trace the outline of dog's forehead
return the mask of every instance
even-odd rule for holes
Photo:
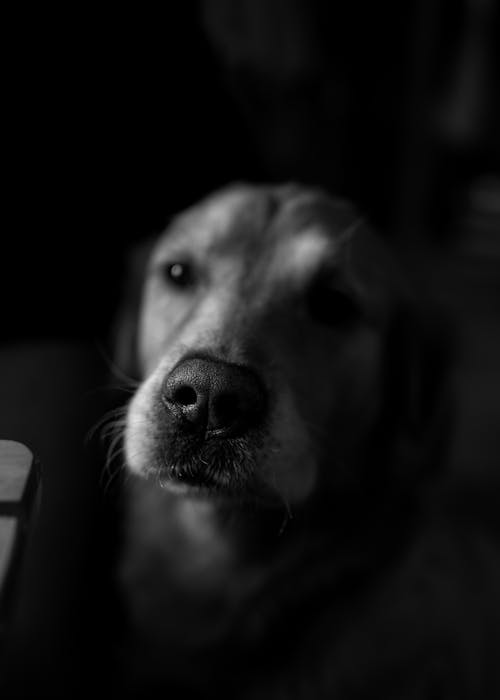
[[[342,247],[357,218],[351,207],[344,202],[332,199],[320,191],[292,185],[275,187],[237,186],[215,194],[178,216],[160,243],[157,254],[169,249],[190,251],[205,259],[233,258],[240,260],[256,261],[263,256],[269,261],[274,258],[280,259],[283,270],[307,270],[326,256],[333,257]]]
[[[224,249],[227,250],[228,239],[248,237],[251,231],[260,227],[264,224],[269,215],[270,199],[258,191],[249,191],[244,188],[235,188],[215,194],[182,213],[177,220],[174,235],[181,236],[188,240],[193,238],[202,246],[213,248],[220,242],[224,242]]]

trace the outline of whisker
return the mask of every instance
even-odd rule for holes
[[[94,439],[97,433],[100,432],[102,437],[104,432],[107,428],[108,424],[116,424],[121,423],[125,425],[127,408],[126,406],[120,406],[120,407],[112,409],[106,413],[97,421],[95,425],[90,428],[85,437],[85,444],[87,444]]]
[[[96,342],[97,349],[111,374],[118,380],[131,387],[135,390],[140,385],[140,381],[128,375],[115,363],[102,343]]]
[[[124,470],[125,460],[123,459],[118,463],[118,457],[123,456],[125,451],[123,440],[123,431],[118,431],[111,440],[108,448],[105,463],[101,475],[100,483],[104,486],[104,491],[108,490],[112,481],[116,478],[116,476]],[[107,481],[104,485],[104,480],[107,476]]]

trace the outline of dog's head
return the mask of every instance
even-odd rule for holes
[[[208,492],[244,498],[277,497],[291,504],[305,500],[318,485],[353,483],[370,460],[369,450],[380,444],[373,435],[389,436],[388,416],[397,415],[398,432],[423,429],[409,388],[416,383],[414,356],[420,352],[414,341],[415,327],[405,311],[413,306],[405,279],[381,240],[372,234],[350,205],[320,191],[293,186],[267,187],[236,185],[215,194],[177,217],[157,242],[148,260],[137,328],[137,354],[140,385],[128,408],[125,442],[127,465],[132,472],[156,479],[163,488],[179,492]]]

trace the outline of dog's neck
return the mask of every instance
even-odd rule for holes
[[[165,493],[155,484],[137,481],[131,501],[132,517],[129,535],[139,551],[152,553],[156,561],[163,560],[174,573],[186,578],[187,587],[193,582],[197,590],[204,585],[209,589],[223,585],[224,580],[245,579],[249,572],[260,572],[266,577],[286,560],[314,556],[330,563],[343,558],[342,552],[377,552],[377,557],[398,548],[398,540],[407,538],[415,512],[414,503],[403,499],[402,494],[362,493],[358,491],[331,493],[320,490],[304,504],[291,507],[268,507],[232,502],[216,497],[189,496]]]
[[[409,535],[410,510],[404,505],[397,509],[365,494],[319,495],[307,504],[286,513],[281,509],[258,509],[207,498],[192,498],[163,492],[157,485],[139,480],[134,486],[122,572],[128,608],[137,632],[146,675],[164,667],[167,674],[185,676],[194,658],[201,677],[213,675],[213,656],[222,650],[228,657],[245,658],[248,650],[251,654],[265,653],[274,638],[282,639],[284,629],[288,629],[292,638],[300,640],[304,626],[314,625],[323,604],[342,606],[346,598],[367,585],[395,561]],[[170,649],[172,657],[166,662],[164,649]],[[280,641],[271,653],[276,656]]]

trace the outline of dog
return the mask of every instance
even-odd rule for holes
[[[125,305],[118,342],[118,364],[138,377],[138,387],[126,408],[124,439],[127,478],[124,541],[119,576],[133,640],[120,673],[128,693],[170,692],[172,697],[291,698],[386,698],[485,697],[487,657],[479,652],[488,609],[470,595],[468,572],[462,575],[455,562],[463,560],[460,536],[422,506],[426,485],[443,460],[447,421],[446,356],[404,270],[387,244],[370,229],[351,204],[318,189],[292,184],[274,186],[235,184],[214,193],[176,217],[144,257],[140,299]]]

